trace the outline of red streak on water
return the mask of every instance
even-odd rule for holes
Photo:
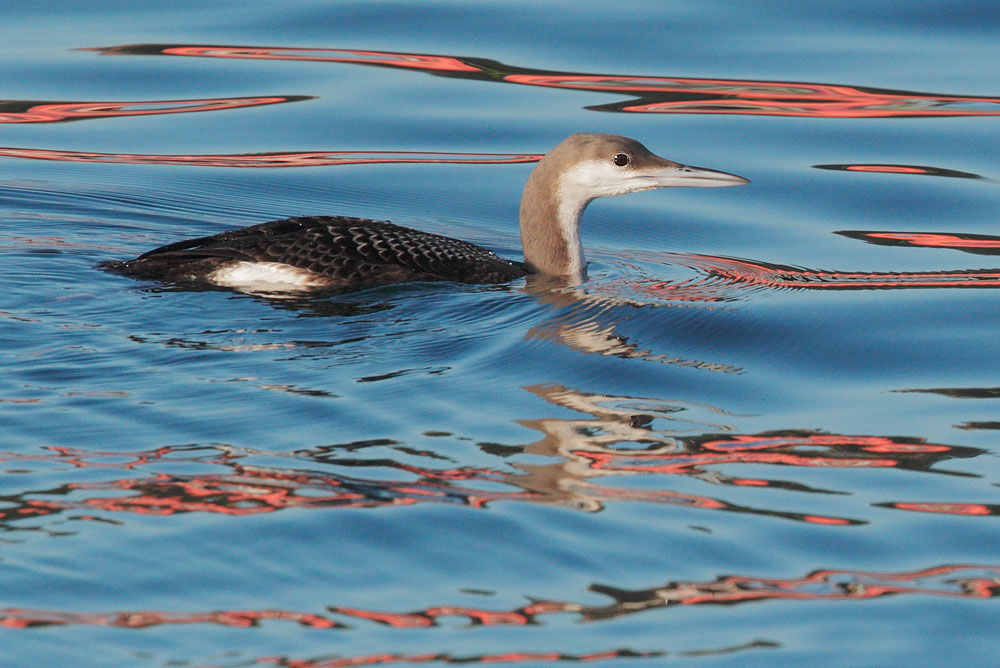
[[[892,173],[927,174],[927,170],[919,168],[896,165],[852,165],[845,168],[849,171],[875,172]]]
[[[260,168],[409,163],[416,164],[505,164],[528,163],[540,160],[542,156],[534,154],[446,153],[440,152],[366,151],[331,151],[243,154],[217,154],[185,155],[106,153],[6,147],[0,147],[0,156],[9,157],[74,162],[177,165],[223,167]]]
[[[433,71],[477,72],[478,68],[466,64],[460,60],[449,56],[411,54],[358,50],[310,48],[233,47],[199,46],[178,46],[163,49],[162,54],[167,55],[243,59],[287,60],[296,61],[341,62],[391,66]]]
[[[0,112],[0,123],[32,123],[55,122],[100,118],[106,118],[215,111],[275,104],[304,99],[300,97],[269,96],[261,97],[209,99],[105,102],[58,102],[38,104],[22,112]]]
[[[1000,239],[973,239],[952,235],[935,233],[871,232],[866,235],[872,238],[903,241],[910,245],[916,246],[946,248],[1000,248]]]

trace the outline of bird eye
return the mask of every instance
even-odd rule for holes
[[[621,167],[625,166],[629,164],[631,160],[628,154],[620,153],[615,155],[613,159],[614,164]]]

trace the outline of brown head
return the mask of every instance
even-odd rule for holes
[[[728,173],[685,165],[662,158],[652,153],[636,140],[616,135],[596,133],[579,133],[570,136],[549,152],[536,166],[525,185],[520,212],[521,235],[526,264],[532,272],[563,276],[573,281],[582,281],[585,276],[585,263],[579,239],[579,220],[584,209],[594,198],[675,186],[714,187],[746,184],[749,180]]]

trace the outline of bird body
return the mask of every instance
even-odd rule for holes
[[[501,259],[493,252],[470,243],[382,221],[344,217],[312,216],[273,221],[228,231],[212,236],[186,240],[154,249],[132,260],[104,263],[105,267],[134,277],[177,282],[204,281],[220,286],[237,288],[257,284],[303,289],[325,288],[348,291],[410,281],[451,281],[463,283],[503,283],[524,276],[527,272],[517,264]]]
[[[346,217],[310,216],[273,221],[161,246],[131,260],[103,262],[102,267],[137,278],[177,282],[200,281],[231,288],[251,290],[265,287],[298,290],[323,288],[349,291],[411,281],[449,281],[473,284],[505,283],[532,273],[561,277],[575,284],[586,279],[586,265],[579,234],[580,216],[594,198],[673,186],[723,186],[747,183],[747,179],[726,173],[683,165],[656,156],[635,140],[615,135],[581,133],[570,136],[546,155],[533,170],[525,186],[520,207],[520,227],[524,258],[523,264],[502,259],[493,252],[470,243],[382,221]]]

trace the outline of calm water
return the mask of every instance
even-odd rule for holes
[[[294,667],[452,664],[690,666],[991,666],[997,663],[1000,583],[1000,343],[1000,16],[988,2],[645,2],[618,6],[564,2],[256,2],[89,3],[12,1],[4,4],[0,56],[0,275],[0,383],[0,665]],[[521,186],[537,156],[579,129],[634,135],[661,156],[747,176],[748,188],[663,190],[594,202],[582,226],[592,280],[576,290],[549,290],[523,281],[496,287],[415,284],[340,296],[288,297],[169,288],[102,273],[95,262],[133,256],[156,245],[290,215],[335,213],[385,219],[467,239],[518,257],[517,209]]]

